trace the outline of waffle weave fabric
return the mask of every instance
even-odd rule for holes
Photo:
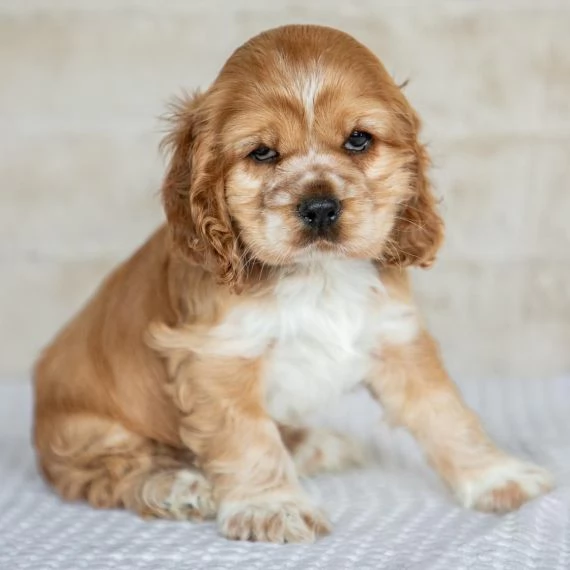
[[[368,468],[339,475],[326,475],[306,482],[307,489],[323,506],[334,523],[334,533],[312,545],[278,545],[231,542],[219,537],[214,524],[159,521],[146,522],[129,513],[120,511],[96,511],[83,504],[64,504],[46,486],[37,473],[28,434],[31,400],[29,387],[19,384],[0,389],[0,570],[200,570],[204,569],[229,570],[353,570],[570,570],[570,378],[561,378],[548,381],[482,381],[461,386],[468,402],[480,413],[489,431],[506,449],[549,467],[558,485],[552,493],[523,507],[520,511],[502,517],[461,510],[423,461],[414,442],[406,433],[383,426],[375,405],[365,394],[350,395],[340,408],[321,420],[365,439],[374,450],[378,463]]]

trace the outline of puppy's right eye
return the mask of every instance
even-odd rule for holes
[[[265,146],[260,146],[251,152],[248,156],[258,162],[270,162],[278,159],[279,153],[273,149]]]

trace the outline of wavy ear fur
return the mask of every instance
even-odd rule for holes
[[[398,250],[387,258],[387,263],[403,267],[414,265],[426,268],[432,265],[443,241],[444,233],[444,224],[437,210],[437,206],[427,174],[429,159],[424,147],[416,142],[415,160],[412,164],[413,177],[411,185],[413,189],[412,194],[402,205],[398,213],[398,218],[394,227],[391,238]]]
[[[198,93],[174,103],[169,121],[173,126],[161,145],[171,153],[170,161],[162,187],[162,199],[174,247],[193,262],[202,266],[216,275],[219,281],[233,288],[237,288],[241,279],[240,260],[237,238],[233,230],[225,198],[223,157],[216,153],[214,136],[202,109],[206,95]]]

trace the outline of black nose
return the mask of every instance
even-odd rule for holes
[[[298,207],[298,214],[306,226],[317,231],[321,231],[326,229],[335,224],[339,217],[340,213],[340,205],[339,201],[333,198],[325,197],[317,197],[313,198],[309,198],[300,203]]]

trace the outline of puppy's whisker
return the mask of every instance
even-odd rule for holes
[[[426,229],[426,225],[423,223],[418,222],[414,220],[407,218],[396,216],[395,219],[411,225],[423,231],[427,230]],[[409,229],[406,231],[410,231]]]

